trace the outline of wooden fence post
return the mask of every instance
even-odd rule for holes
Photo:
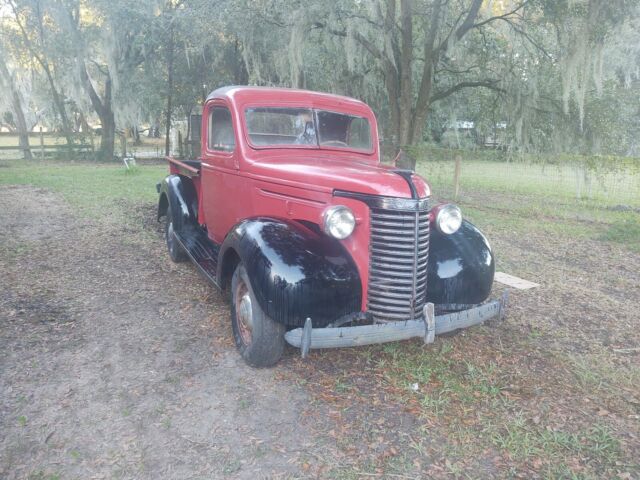
[[[40,146],[41,160],[44,160],[44,139],[43,130],[42,126],[39,127],[40,139]]]
[[[93,158],[95,161],[95,153],[94,134],[93,129],[89,129],[88,132],[91,144],[91,149]]]
[[[184,158],[183,140],[181,131],[178,131],[178,142],[179,150],[178,155],[179,153],[179,158]]]
[[[454,182],[454,199],[457,200],[459,195],[459,187],[461,168],[461,157],[458,153],[455,158]]]

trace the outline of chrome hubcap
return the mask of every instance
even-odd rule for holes
[[[253,320],[253,314],[251,298],[246,285],[241,281],[236,290],[236,301],[235,301],[238,329],[243,342],[246,345],[250,344],[252,340]]]

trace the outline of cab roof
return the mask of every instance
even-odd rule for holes
[[[216,89],[208,95],[207,101],[215,99],[224,99],[237,106],[241,106],[249,104],[262,104],[271,106],[296,104],[301,106],[320,107],[334,106],[362,111],[364,109],[371,111],[365,103],[349,97],[306,90],[275,87],[237,86],[227,86]]]

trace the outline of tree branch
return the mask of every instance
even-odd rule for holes
[[[484,0],[474,0],[462,24],[456,31],[456,39],[459,40],[470,30],[473,28],[481,6]]]
[[[438,49],[434,50],[435,41],[440,27],[441,15],[441,9],[444,3],[442,0],[437,0],[433,7],[429,29],[425,39],[424,54],[425,59],[415,108],[412,121],[413,125],[412,140],[419,136],[428,112],[433,85],[433,71],[439,61],[440,53]]]
[[[89,60],[96,68],[100,73],[106,76],[110,75],[109,74],[108,70],[103,66],[99,64],[96,60],[92,59],[89,59]]]
[[[379,49],[371,42],[358,32],[354,32],[354,39],[358,41],[370,54],[379,59],[383,61],[384,57],[383,52]],[[324,23],[315,21],[312,25],[315,28],[319,28],[324,30],[332,34],[337,36],[346,37],[347,35],[346,31],[332,29],[327,27]]]
[[[504,20],[514,15],[526,5],[530,0],[524,0],[520,5],[511,11],[506,13],[502,15],[490,17],[487,19],[480,22],[474,24],[471,28],[477,28],[496,20]]]
[[[527,33],[507,18],[500,18],[500,20],[507,22],[515,31],[521,35],[528,41],[537,49],[545,55],[548,59],[553,60],[553,57],[547,52],[545,48],[538,43]]]
[[[432,103],[443,99],[465,88],[473,88],[480,87],[487,88],[494,91],[501,93],[507,92],[502,88],[497,86],[500,80],[485,80],[483,81],[464,81],[457,84],[443,91],[434,93],[431,97],[430,100]]]
[[[100,97],[96,91],[92,82],[88,74],[85,61],[82,59],[78,59],[79,67],[80,79],[86,91],[90,98],[93,107],[96,112],[101,119],[105,114],[105,106],[102,101]]]

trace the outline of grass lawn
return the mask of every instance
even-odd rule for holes
[[[623,169],[615,171],[589,172],[575,166],[540,164],[516,162],[478,161],[461,161],[460,185],[461,192],[477,190],[524,195],[543,196],[548,201],[575,202],[579,198],[586,203],[613,205],[625,204],[640,207],[640,169]],[[452,189],[455,165],[454,161],[430,161],[425,159],[418,163],[418,171],[428,178],[435,189]]]
[[[98,216],[122,214],[128,204],[144,202],[156,202],[158,196],[155,186],[168,172],[167,165],[142,165],[128,172],[122,164],[104,164],[45,162],[36,161],[28,163],[20,161],[13,161],[0,165],[0,184],[28,184],[52,190],[59,193],[79,212],[84,215]]]
[[[591,175],[591,197],[576,198],[576,183],[580,182],[582,193],[586,194],[583,176],[569,166],[548,165],[489,161],[462,161],[459,197],[455,200],[453,187],[454,161],[424,161],[418,162],[417,171],[430,181],[435,197],[455,202],[462,206],[464,214],[481,227],[492,225],[508,226],[514,231],[522,233],[536,231],[552,234],[568,234],[591,239],[605,239],[625,244],[640,252],[640,171],[629,170]]]

